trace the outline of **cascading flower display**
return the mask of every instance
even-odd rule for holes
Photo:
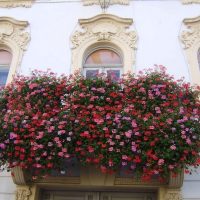
[[[67,143],[63,143],[59,141],[60,136],[55,129],[55,121],[57,124],[58,115],[61,111],[62,105],[62,99],[64,98],[67,79],[65,76],[58,78],[52,72],[46,72],[34,71],[31,77],[26,77],[20,76],[15,79],[12,84],[8,86],[2,91],[0,101],[1,112],[0,117],[1,120],[0,125],[0,160],[1,166],[7,166],[8,169],[17,166],[27,169],[32,170],[37,174],[39,168],[41,173],[46,172],[53,167],[56,168],[60,166],[59,152],[67,146]]]
[[[137,174],[144,180],[149,180],[153,177],[167,178],[170,172],[176,173],[183,168],[199,165],[200,139],[200,104],[198,99],[199,87],[195,89],[181,80],[177,81],[162,69],[147,70],[137,75],[128,75],[118,82],[102,76],[92,79],[88,79],[78,75],[56,77],[52,72],[33,72],[32,77],[16,77],[12,84],[1,91],[0,104],[1,111],[0,118],[0,166],[10,168],[18,166],[31,171],[33,176],[40,176],[50,174],[52,169],[61,170],[63,166],[64,160],[76,157],[82,165],[96,165],[105,173],[111,173],[122,167],[128,168],[128,173]]]

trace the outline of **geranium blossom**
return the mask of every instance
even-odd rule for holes
[[[31,77],[17,76],[13,83],[1,91],[0,102],[0,166],[7,165],[9,169],[14,167],[19,166],[31,172],[33,177],[46,175],[51,173],[52,169],[61,170],[62,162],[75,156],[82,165],[98,165],[103,173],[110,173],[124,166],[128,168],[130,173],[140,174],[143,180],[150,180],[155,174],[161,179],[168,177],[170,172],[176,173],[183,168],[187,168],[191,165],[195,167],[199,166],[200,138],[200,104],[198,98],[199,90],[182,81],[177,81],[162,70],[149,70],[136,76],[129,74],[118,82],[114,82],[104,77],[99,77],[92,79],[87,79],[77,74],[67,77],[63,76],[59,77],[50,72],[44,73],[35,71]]]

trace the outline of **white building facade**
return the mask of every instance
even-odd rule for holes
[[[156,64],[166,66],[168,72],[178,78],[183,77],[194,84],[200,84],[200,0],[110,0],[106,13],[102,11],[98,0],[37,0],[33,1],[29,0],[2,0],[0,3],[0,52],[8,52],[12,55],[0,55],[0,68],[0,74],[2,81],[9,83],[15,73],[28,74],[34,69],[43,70],[50,68],[53,72],[69,74],[78,69],[87,71],[88,67],[86,59],[92,52],[103,49],[108,49],[117,53],[121,59],[121,63],[117,63],[114,69],[120,69],[121,74],[129,71],[137,72],[142,69],[151,67]],[[74,183],[74,187],[71,186],[62,190],[54,186],[54,181],[47,185],[40,183],[40,190],[36,189],[35,184],[27,185],[28,190],[18,190],[11,177],[10,173],[4,172],[0,174],[0,200],[33,200],[42,199],[46,200],[83,199],[92,195],[91,199],[101,199],[109,193],[109,198],[114,199],[151,200],[155,199],[159,200],[163,199],[168,200],[180,200],[181,196],[176,193],[163,197],[165,188],[163,188],[157,193],[156,187],[149,185],[146,187],[137,187],[130,194],[130,188],[121,191],[120,196],[115,196],[115,189],[109,189],[105,187],[98,189],[98,187],[93,189],[78,186]],[[200,200],[200,170],[192,175],[185,175],[183,185],[181,189],[182,196],[184,200]],[[41,191],[47,191],[47,194],[43,196],[36,194]],[[172,190],[177,190],[175,186]],[[153,194],[148,196],[149,192]]]

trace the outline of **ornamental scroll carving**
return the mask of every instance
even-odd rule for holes
[[[123,18],[119,18],[115,17],[112,15],[102,14],[90,20],[79,20],[79,24],[81,25],[82,31],[77,31],[72,35],[71,40],[73,46],[72,47],[73,49],[77,48],[83,43],[87,40],[91,39],[91,37],[96,39],[96,41],[102,41],[102,40],[106,41],[106,40],[110,41],[115,38],[117,38],[121,40],[127,44],[130,48],[135,49],[136,49],[137,36],[135,31],[126,31],[127,28],[132,24],[132,20],[131,19],[119,20]]]
[[[114,45],[118,46],[126,57],[126,59],[124,55],[124,65],[129,69],[126,71],[131,71],[134,61],[135,61],[134,52],[136,49],[137,35],[135,30],[128,30],[133,23],[132,19],[125,18],[121,18],[113,15],[107,14],[101,14],[89,19],[79,19],[79,28],[75,31],[71,37],[72,49],[72,71],[82,68],[82,63],[83,57],[79,56],[84,54],[85,50],[92,45],[97,45],[101,43]],[[77,60],[80,60],[79,64]]]
[[[113,5],[113,4],[128,5],[129,4],[129,0],[110,0],[110,3],[108,4]],[[92,5],[99,5],[99,0],[83,0],[83,5],[87,6]]]
[[[31,195],[31,191],[30,188],[27,187],[22,189],[17,189],[16,193],[16,197],[15,200],[29,200],[29,196]]]
[[[200,3],[200,0],[182,0],[182,3],[185,4],[199,3]]]
[[[168,190],[166,195],[164,199],[165,200],[183,200],[181,193],[179,190]]]
[[[195,84],[200,84],[200,78],[199,80],[200,74],[200,68],[198,60],[198,54],[200,47],[200,15],[199,17],[186,19],[183,22],[184,25],[183,28],[182,32],[180,36],[180,39],[183,45],[184,51],[187,58],[190,74],[192,83]],[[185,29],[186,27],[186,31]]]
[[[17,68],[21,63],[22,58],[25,50],[26,50],[27,44],[28,44],[30,40],[30,36],[26,29],[28,26],[28,22],[24,21],[19,21],[12,18],[6,17],[0,17],[0,48],[2,49],[7,48],[12,54],[12,61],[8,77],[8,82],[11,81],[12,78],[15,73]]]
[[[20,49],[25,50],[28,43],[30,39],[29,33],[24,30],[28,27],[28,23],[23,21],[18,21],[11,18],[4,17],[0,17],[0,43],[3,44],[8,42],[9,43],[16,43],[14,44],[20,48]]]
[[[186,19],[183,21],[185,25],[188,29],[188,31],[183,31],[181,35],[181,40],[184,45],[185,50],[186,49],[191,47],[196,43],[200,42],[200,17],[196,17],[198,18],[188,19]]]
[[[31,7],[31,6],[33,2],[33,0],[9,0],[11,1],[5,0],[1,0],[0,3],[0,7],[7,8],[22,7]]]

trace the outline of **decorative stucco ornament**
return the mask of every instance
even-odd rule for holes
[[[0,48],[9,51],[12,55],[12,60],[9,72],[7,83],[11,81],[18,67],[20,66],[24,52],[30,40],[30,34],[26,30],[29,24],[25,21],[19,21],[12,18],[6,17],[0,17]]]
[[[82,69],[82,63],[85,51],[92,46],[96,46],[97,48],[101,46],[115,46],[122,51],[124,63],[124,72],[132,71],[132,68],[135,61],[135,53],[137,40],[137,36],[136,32],[133,27],[129,30],[133,23],[132,19],[125,18],[121,18],[113,15],[107,14],[101,14],[94,17],[87,19],[79,19],[79,26],[76,30],[71,37],[72,49],[72,72]]]
[[[166,195],[164,200],[183,200],[181,193],[179,189],[175,190],[169,190]]]
[[[8,8],[21,7],[31,7],[32,4],[34,0],[1,0],[0,3],[0,7]]]
[[[125,5],[129,5],[129,1],[131,0],[110,0],[109,4],[111,5],[116,4]],[[100,5],[100,0],[83,0],[83,5],[87,6],[92,5]]]
[[[31,191],[29,187],[25,187],[27,188],[21,188],[17,189],[16,194],[16,195],[15,198],[16,196],[15,200],[29,200],[29,196],[31,195]]]
[[[182,3],[185,4],[199,3],[200,3],[200,0],[182,0]]]
[[[186,19],[183,21],[185,25],[188,29],[187,31],[183,31],[181,35],[181,41],[183,42],[184,46],[186,49],[192,47],[195,43],[199,43],[200,41],[200,17],[195,17],[197,18],[187,19]]]
[[[184,19],[183,21],[184,27],[183,25],[182,31],[180,35],[180,39],[183,45],[184,52],[187,59],[188,65],[190,72],[191,80],[193,84],[200,84],[200,78],[199,80],[200,74],[200,62],[198,54],[200,50],[200,16],[197,16],[199,17]]]
[[[129,4],[129,0],[83,0],[83,5],[87,6],[92,5],[100,5],[102,9],[103,13],[105,13],[109,6],[114,4],[127,5]]]

